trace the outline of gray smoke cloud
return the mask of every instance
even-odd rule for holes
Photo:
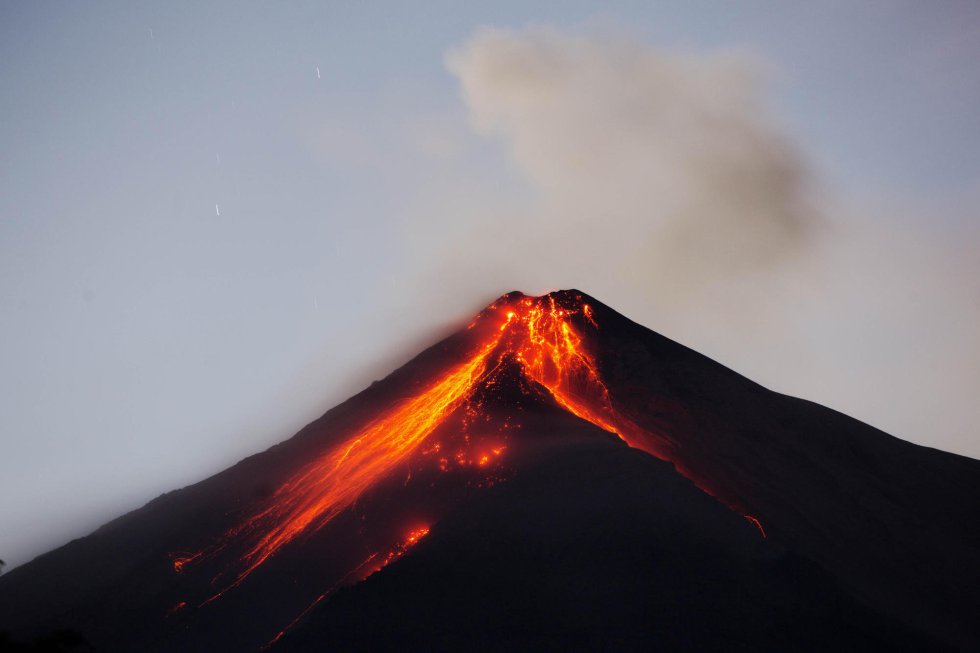
[[[547,30],[515,31],[485,30],[447,57],[448,68],[458,76],[474,125],[481,133],[501,138],[513,160],[542,195],[534,216],[523,218],[539,236],[562,228],[615,255],[607,262],[623,269],[671,270],[687,282],[707,280],[720,273],[766,265],[801,247],[813,227],[814,215],[807,201],[802,160],[776,128],[761,100],[762,63],[747,54],[731,53],[702,56],[672,56],[631,41],[570,36]]]

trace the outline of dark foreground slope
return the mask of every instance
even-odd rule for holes
[[[738,651],[939,651],[943,646],[859,605],[817,565],[762,538],[754,526],[677,475],[669,464],[615,443],[599,442],[589,446],[568,447],[506,484],[497,486],[442,520],[412,554],[382,572],[334,596],[281,641],[273,651]]]
[[[0,578],[0,628],[23,640],[64,627],[78,631],[101,651],[255,651],[288,629],[272,650],[594,649],[659,648],[666,650],[927,650],[980,648],[980,462],[907,443],[824,407],[771,392],[575,291],[561,291],[539,299],[511,293],[487,308],[469,327],[444,340],[282,443],[196,485],[170,493]],[[427,411],[440,406],[439,418],[421,430],[398,430],[406,423],[426,425],[425,414],[401,414],[416,403]],[[568,374],[555,373],[554,364],[567,364]]]
[[[725,502],[761,519],[769,538],[818,563],[863,601],[963,650],[980,649],[980,620],[976,619],[976,606],[980,605],[980,461],[909,443],[823,406],[772,392],[592,300],[596,320],[601,326],[595,344],[604,379],[618,406],[646,428],[663,434],[672,463]]]

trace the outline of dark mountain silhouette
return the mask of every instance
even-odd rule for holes
[[[483,311],[467,326],[306,427],[294,437],[194,486],[171,492],[83,537],[0,576],[0,628],[22,641],[67,628],[101,651],[344,650],[975,650],[980,644],[980,462],[905,442],[819,405],[775,393],[631,321],[576,290],[536,298],[510,292]]]

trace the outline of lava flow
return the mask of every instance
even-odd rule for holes
[[[563,409],[623,439],[626,443],[664,459],[671,460],[662,439],[617,412],[594,357],[589,351],[578,328],[599,330],[591,308],[579,298],[558,301],[551,295],[536,298],[506,296],[483,312],[471,326],[476,341],[470,358],[431,382],[423,392],[396,405],[341,443],[314,460],[279,487],[264,507],[226,534],[216,545],[201,552],[174,557],[174,567],[178,572],[199,558],[210,557],[237,541],[243,548],[234,580],[207,603],[236,585],[299,535],[319,529],[350,507],[366,491],[389,476],[418,450],[424,441],[447,417],[471,398],[478,386],[495,384],[493,376],[504,360],[516,362],[524,378],[546,391]],[[492,460],[487,452],[475,458],[477,467],[484,467]],[[438,441],[421,452],[439,451]],[[439,458],[440,469],[446,471],[447,458]],[[746,517],[764,533],[757,518]],[[467,407],[468,411],[480,410],[480,405]],[[498,456],[503,446],[492,450]]]
[[[598,328],[589,305],[569,306],[559,305],[552,296],[537,298],[524,298],[505,311],[506,321],[501,328],[510,334],[506,344],[528,377],[548,390],[557,403],[573,414],[609,432],[613,432],[633,447],[638,445],[630,436],[641,429],[614,410],[609,392],[602,380],[595,360],[585,349],[581,337],[572,326],[570,319],[579,313],[594,328]],[[661,452],[650,452],[662,457]]]
[[[223,540],[209,550],[175,558],[174,567],[178,572],[194,560],[212,555],[225,548],[231,538],[248,537],[249,545],[241,560],[245,565],[230,585],[209,600],[238,584],[282,547],[307,530],[320,528],[354,503],[361,494],[377,482],[385,478],[402,462],[413,453],[435,427],[466,398],[486,371],[489,356],[497,346],[499,337],[483,345],[471,359],[455,368],[432,384],[425,392],[393,408],[342,444],[316,459],[278,489],[265,508],[225,534]]]
[[[501,330],[513,330],[508,344],[527,376],[546,388],[558,404],[578,417],[618,436],[629,445],[672,463],[678,471],[706,493],[717,498],[717,494],[704,479],[696,476],[670,453],[670,449],[661,435],[640,427],[614,408],[610,393],[602,379],[595,358],[585,349],[581,336],[574,330],[570,319],[579,314],[592,329],[599,329],[591,307],[577,298],[578,304],[560,304],[550,296],[520,299],[514,308],[506,309],[506,320]],[[764,539],[766,534],[759,518],[745,513],[744,518],[756,527]],[[735,506],[729,506],[737,512],[742,512]]]

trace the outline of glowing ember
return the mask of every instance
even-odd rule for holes
[[[410,531],[404,540],[389,552],[382,560],[379,566],[372,570],[371,573],[375,573],[406,553],[408,549],[416,544],[429,533],[429,527],[423,526]]]
[[[172,555],[172,561],[174,570],[178,573],[183,572],[185,566],[192,562],[202,555],[199,551],[198,553],[185,553]]]

